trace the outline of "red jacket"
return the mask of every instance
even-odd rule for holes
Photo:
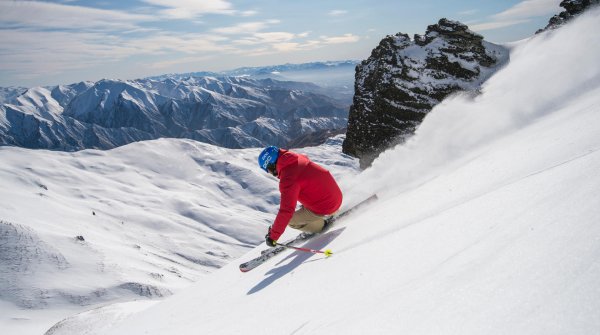
[[[342,201],[342,192],[330,172],[317,164],[309,160],[306,156],[286,150],[280,149],[276,167],[280,181],[279,186],[281,195],[280,208],[270,233],[270,238],[277,241],[283,233],[294,213],[298,201],[306,208],[316,214],[321,215],[327,215],[332,214],[340,208]]]

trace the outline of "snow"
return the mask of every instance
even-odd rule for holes
[[[21,87],[14,87],[10,86],[12,87],[0,87],[0,104],[11,103],[13,103],[16,98],[17,97],[23,92],[24,92],[28,89]]]
[[[53,119],[63,111],[63,108],[52,97],[49,89],[41,87],[35,87],[27,90],[26,92],[15,98],[15,102],[18,103],[19,108],[26,113],[51,120]],[[14,105],[8,104],[12,107]]]
[[[442,37],[433,38],[430,42],[423,46],[412,42],[408,36],[402,35],[396,35],[393,40],[396,46],[401,48],[396,51],[394,62],[399,62],[396,67],[389,63],[385,64],[386,71],[383,75],[383,80],[387,82],[393,82],[398,89],[404,90],[405,93],[415,97],[415,93],[410,90],[415,88],[426,91],[436,90],[441,87],[460,87],[464,90],[475,90],[508,61],[509,52],[504,46],[482,41],[486,54],[495,60],[495,64],[489,67],[483,66],[475,59],[467,60],[473,57],[473,52],[463,52],[455,55],[447,50],[453,49],[447,39]],[[461,68],[474,72],[474,78],[467,79],[452,75],[440,77],[440,71],[428,67],[428,59],[445,59],[449,62],[459,64]],[[371,62],[361,65],[363,74],[357,78],[358,87],[365,87],[365,74],[374,73],[378,62],[376,59]],[[405,103],[399,100],[391,105],[401,106]],[[438,32],[430,32],[430,36],[438,36]],[[440,101],[430,101],[433,106]],[[443,29],[452,29],[445,26]],[[431,97],[422,97],[431,100]]]
[[[256,158],[261,149],[229,150],[189,140],[163,139],[132,144],[109,151],[87,150],[75,153],[69,153],[6,147],[0,147],[0,229],[0,297],[0,327],[2,333],[39,334],[64,318],[92,308],[110,316],[120,303],[164,297],[176,292],[241,255],[261,242],[267,225],[272,222],[277,208],[278,195],[276,180],[256,167]],[[355,174],[358,168],[355,160],[339,153],[342,138],[332,140],[337,144],[322,146],[314,158],[332,169],[337,178]]]
[[[594,334],[600,329],[600,226],[596,223],[600,212],[600,68],[600,36],[594,33],[600,24],[600,9],[596,9],[562,28],[542,34],[513,47],[510,62],[487,81],[478,97],[455,95],[433,109],[411,140],[382,154],[367,171],[353,175],[353,161],[338,153],[341,139],[337,137],[319,148],[305,148],[306,153],[327,165],[342,182],[345,208],[375,192],[380,200],[339,221],[331,231],[306,243],[304,247],[334,250],[331,257],[289,251],[250,272],[241,274],[237,265],[260,254],[263,244],[164,299],[114,304],[74,315],[57,325],[47,334],[260,334],[265,333],[326,334]],[[127,181],[143,189],[130,206],[118,204],[119,212],[131,216],[147,210],[149,218],[170,217],[171,224],[157,224],[165,235],[178,228],[176,216],[185,212],[168,201],[169,197],[191,201],[201,188],[207,188],[208,210],[236,217],[218,228],[262,233],[276,202],[276,187],[266,176],[250,172],[257,150],[227,150],[188,141],[162,140],[137,144],[106,152],[87,151],[81,156],[0,148],[3,161],[8,156],[9,167],[0,166],[1,181],[9,180],[13,194],[0,188],[4,220],[27,223],[46,243],[61,251],[61,245],[47,236],[58,227],[44,227],[42,217],[59,215],[42,206],[42,214],[32,214],[40,205],[21,210],[40,187],[36,182],[47,184],[49,192],[70,181],[75,187],[63,197],[72,202],[73,209],[53,203],[69,221],[92,194],[115,196],[122,203],[127,198],[110,190]],[[198,154],[205,151],[214,155],[226,153],[237,166],[248,166],[246,188],[229,183],[229,197],[219,197],[214,186],[244,174]],[[109,183],[110,172],[99,164],[108,161],[110,167],[131,171]],[[22,160],[43,162],[48,167],[33,175]],[[100,180],[108,184],[93,194],[82,180]],[[250,227],[231,227],[240,217],[253,223]],[[12,311],[7,317],[15,324],[20,314]],[[111,228],[102,236],[118,239]],[[207,160],[191,163],[189,156]],[[82,187],[81,196],[74,196],[76,187]],[[123,273],[136,275],[136,271],[122,269]],[[142,194],[160,192],[155,198]],[[193,247],[182,243],[180,251]],[[101,217],[110,213],[102,206]],[[130,267],[126,261],[113,263]],[[92,166],[102,167],[97,175]],[[123,252],[120,257],[135,257]],[[286,237],[294,236],[289,228]]]
[[[600,130],[600,73],[597,61],[600,51],[599,36],[590,32],[598,30],[598,10],[563,29],[537,37],[515,48],[508,65],[488,81],[479,97],[455,97],[444,102],[429,115],[411,142],[385,153],[345,191],[349,194],[375,192],[381,195],[378,202],[342,221],[333,231],[306,244],[307,248],[331,248],[335,254],[331,258],[289,252],[250,272],[240,273],[235,262],[202,279],[189,289],[119,323],[106,334],[286,333],[383,334],[591,334],[600,329],[600,292],[597,285],[600,275],[600,228],[596,223],[600,210]],[[243,261],[258,255],[262,246],[241,257]]]

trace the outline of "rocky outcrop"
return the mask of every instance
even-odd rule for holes
[[[553,16],[549,21],[548,25],[544,28],[537,31],[536,34],[549,30],[558,28],[590,8],[596,6],[600,4],[600,0],[563,0],[560,4],[561,7],[565,8],[565,11]]]
[[[476,90],[508,57],[507,50],[499,46],[483,41],[483,37],[469,30],[467,26],[458,22],[441,18],[438,23],[428,27],[424,35],[415,35],[413,41],[406,33],[386,36],[372,52],[370,57],[356,67],[355,80],[355,92],[352,105],[350,109],[347,136],[342,148],[344,153],[360,158],[361,167],[366,168],[377,155],[390,146],[402,142],[413,133],[429,111],[451,93],[463,90]]]

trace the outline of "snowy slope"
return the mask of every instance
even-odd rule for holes
[[[600,329],[600,227],[597,222],[600,211],[600,112],[600,45],[600,10],[595,10],[554,32],[537,36],[513,49],[510,63],[486,83],[480,96],[451,98],[434,109],[411,141],[385,153],[346,190],[352,197],[376,191],[381,197],[379,202],[343,220],[330,232],[306,244],[311,248],[332,248],[335,254],[330,258],[290,252],[248,273],[239,273],[236,261],[197,282],[190,288],[140,312],[143,306],[112,305],[109,310],[100,310],[73,317],[53,328],[48,334],[260,334],[265,333],[324,334],[594,334]],[[246,260],[260,254],[261,246],[240,258]]]
[[[86,150],[75,153],[68,153],[0,146],[0,333],[39,334],[67,316],[92,308],[116,302],[168,296],[243,254],[261,242],[267,225],[271,223],[277,210],[278,194],[276,181],[257,167],[256,160],[260,149],[234,150],[221,148],[189,140],[163,139],[132,144],[109,151]],[[317,148],[306,149],[314,159],[329,167],[341,181],[358,172],[354,158],[341,154],[342,135]]]

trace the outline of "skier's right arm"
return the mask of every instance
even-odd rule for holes
[[[281,176],[280,185],[279,185],[281,194],[280,207],[274,223],[271,229],[270,236],[272,240],[278,240],[285,230],[295,211],[296,206],[300,189],[294,179],[289,178],[285,178],[285,176]]]

